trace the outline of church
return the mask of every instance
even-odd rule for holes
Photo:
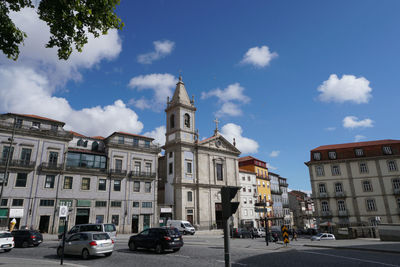
[[[220,189],[224,186],[239,186],[239,176],[238,157],[241,153],[235,146],[235,140],[228,141],[219,133],[218,120],[215,120],[216,128],[212,136],[203,140],[199,140],[199,135],[195,125],[196,108],[194,104],[194,98],[190,99],[187,92],[181,76],[180,77],[171,101],[168,97],[166,111],[166,141],[163,147],[165,153],[163,157],[159,158],[159,192],[158,196],[160,225],[170,219],[190,221],[197,229],[204,230],[222,228],[222,209]],[[237,228],[238,222],[237,213],[233,218],[232,224]],[[239,192],[235,199],[239,199]]]

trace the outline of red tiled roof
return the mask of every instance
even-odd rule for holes
[[[80,137],[87,137],[83,135],[73,131],[68,131],[71,133],[75,136]]]
[[[92,136],[94,137],[89,137],[93,139],[103,140],[106,138],[102,136]]]
[[[7,114],[14,115],[25,117],[33,118],[43,120],[55,122],[62,124],[66,124],[63,122],[52,119],[36,115],[30,114],[21,114],[13,113],[9,113]]]
[[[396,143],[400,144],[400,140],[385,139],[385,140],[370,141],[362,142],[347,143],[341,144],[328,145],[320,146],[310,151],[316,151],[333,149],[352,148],[361,147],[377,145],[393,144]]]
[[[242,157],[237,160],[240,162],[242,162],[250,160],[255,160],[266,164],[266,162],[259,159],[255,158],[251,156],[244,156],[246,157]]]

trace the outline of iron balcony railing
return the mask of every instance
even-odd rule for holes
[[[30,168],[29,169],[35,168],[36,162],[35,161],[25,160],[10,160],[9,167]],[[0,166],[6,166],[7,162],[7,159],[2,158],[1,160],[0,158]]]
[[[400,195],[400,188],[395,188],[393,189],[394,191],[395,196],[396,195]]]
[[[110,171],[109,171],[111,175],[126,176],[127,174],[127,170],[117,169],[110,169]]]
[[[156,173],[154,172],[147,172],[135,171],[131,171],[129,175],[130,177],[135,178],[156,178]]]
[[[60,164],[48,162],[44,162],[40,164],[40,169],[43,170],[51,170],[58,171],[63,169],[63,164]]]
[[[71,138],[71,140],[73,136],[72,133],[62,130],[58,130],[47,128],[39,128],[26,125],[17,124],[16,127],[16,132],[22,132],[34,134],[43,134],[43,135],[59,137],[66,138]],[[11,130],[14,128],[14,123],[12,123],[4,121],[0,121],[0,128],[3,128]]]
[[[325,192],[320,192],[319,195],[320,198],[327,198],[330,196]]]
[[[338,216],[341,217],[347,217],[348,216],[348,212],[346,210],[342,211],[339,210],[338,212]]]
[[[67,165],[65,169],[69,171],[79,171],[94,172],[107,173],[107,169],[105,168],[96,168],[84,166],[85,165],[79,166],[69,166]]]
[[[345,197],[346,196],[345,192],[341,191],[343,192],[335,192],[335,197],[340,198]]]
[[[332,216],[332,212],[330,211],[322,211],[321,213],[321,217],[331,217]]]
[[[134,142],[133,140],[126,139],[122,141],[124,142],[117,140],[111,140],[107,141],[108,144],[125,147],[130,147],[149,151],[156,152],[160,150],[160,146],[152,143],[146,144]]]

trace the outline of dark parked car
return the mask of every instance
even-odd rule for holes
[[[133,251],[138,248],[155,249],[156,253],[161,253],[167,249],[172,249],[173,251],[177,251],[184,245],[182,237],[176,229],[172,228],[168,228],[150,228],[143,231],[137,235],[131,236],[128,243],[129,249]]]
[[[41,233],[39,231],[33,230],[16,230],[11,233],[14,238],[15,246],[18,247],[23,247],[25,248],[29,246],[36,246],[40,245],[43,241],[43,237]]]
[[[250,229],[242,228],[233,228],[233,230],[231,232],[231,237],[236,238],[250,238],[252,237]]]

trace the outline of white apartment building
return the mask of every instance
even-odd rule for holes
[[[243,169],[239,169],[239,181],[242,188],[240,192],[239,218],[240,225],[246,227],[254,227],[257,225],[255,221],[259,219],[259,214],[255,210],[255,205],[258,196],[257,189],[256,173]]]

